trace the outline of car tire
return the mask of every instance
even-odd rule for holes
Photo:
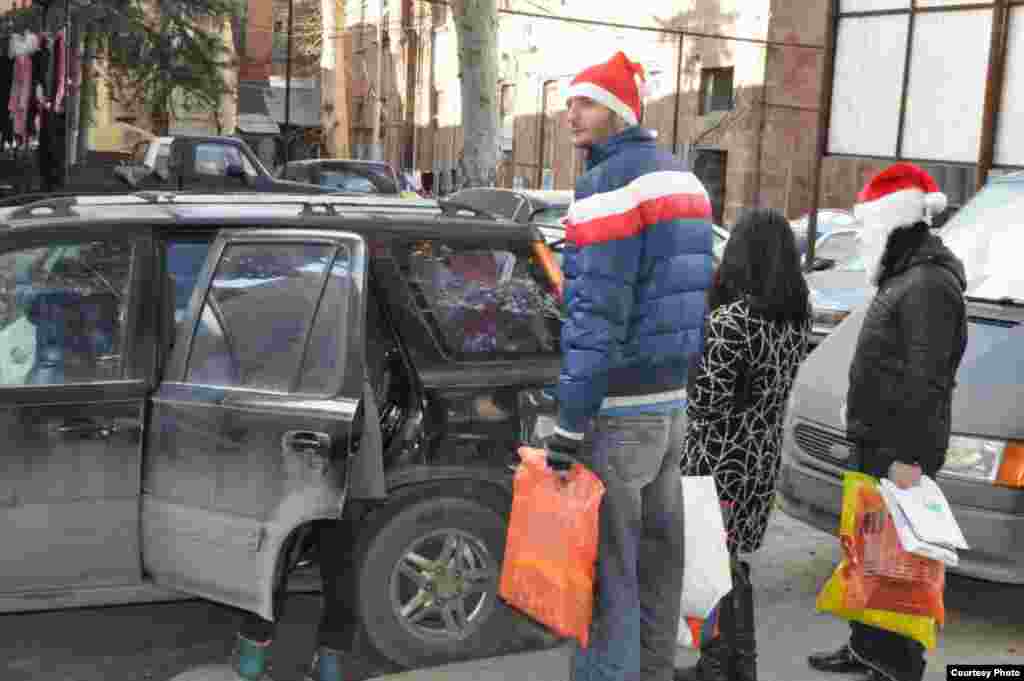
[[[369,525],[358,571],[358,607],[366,640],[388,660],[410,669],[497,655],[524,648],[523,617],[499,600],[497,591],[507,529],[507,501],[502,513],[501,502],[473,490],[473,484],[453,483],[427,486],[402,500]]]

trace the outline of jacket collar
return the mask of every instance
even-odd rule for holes
[[[927,232],[918,246],[910,249],[895,261],[891,266],[880,273],[879,284],[916,266],[928,263],[943,267],[955,275],[962,289],[966,290],[966,276],[963,265],[959,260],[943,243],[941,238],[931,232]]]
[[[616,154],[629,145],[655,145],[656,134],[652,131],[638,126],[631,126],[602,142],[593,144],[589,148],[589,153],[586,165],[588,171]]]

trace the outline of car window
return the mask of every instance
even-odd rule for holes
[[[377,194],[399,194],[399,188],[396,176],[388,165],[376,163],[348,163],[335,161],[318,163],[320,185],[341,191]]]
[[[211,287],[206,295],[199,325],[188,360],[187,381],[195,383],[281,392],[288,392],[298,372],[314,312],[336,249],[329,245],[272,243],[268,244],[234,244],[226,248],[217,267]]]
[[[858,234],[850,232],[842,232],[825,236],[817,245],[815,258],[834,260],[836,265],[829,269],[843,271],[863,271],[864,265],[860,252],[860,239]]]
[[[226,176],[228,166],[240,166],[250,176],[256,174],[251,164],[246,162],[238,148],[230,145],[222,144],[207,144],[198,144],[195,149],[195,172],[199,174],[222,176]]]
[[[286,165],[283,175],[284,175],[284,179],[291,181],[302,182],[308,183],[310,180],[308,167],[301,165]]]
[[[97,241],[13,251],[0,256],[0,385],[76,384],[122,379],[125,365],[123,332],[128,305],[133,246],[128,242]]]
[[[329,274],[310,339],[299,384],[299,391],[304,393],[323,394],[329,393],[344,370],[342,365],[344,354],[348,346],[345,330],[348,326],[353,279],[358,274],[353,272],[351,255],[347,248],[340,248],[330,266]]]
[[[363,193],[377,193],[377,189],[373,182],[363,176],[349,171],[331,170],[322,170],[320,176],[320,185],[326,187],[343,191]]]
[[[206,259],[209,249],[209,242],[204,240],[182,240],[176,239],[168,242],[166,252],[168,273],[173,277],[175,301],[175,321],[180,323],[186,314],[188,305],[200,271]]]
[[[170,148],[170,144],[162,144],[158,150],[155,165],[155,170],[164,175],[168,174],[169,170]]]
[[[431,241],[411,246],[404,267],[409,282],[421,295],[417,296],[423,313],[436,329],[444,351],[455,359],[484,360],[558,351],[561,320],[559,303],[547,283],[539,263],[528,250],[516,251],[467,248]]]
[[[561,225],[560,220],[564,218],[568,213],[568,206],[551,206],[540,211],[533,216],[533,221],[542,224],[554,225],[558,226]]]
[[[1019,261],[1020,254],[1024,248],[1024,233],[1019,229],[1020,216],[1024,206],[1024,185],[1020,182],[997,182],[987,186],[951,217],[940,232],[944,242],[963,262],[967,277],[967,295],[992,299],[1009,298],[1024,300],[1024,276]]]

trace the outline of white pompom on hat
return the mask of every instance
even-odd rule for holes
[[[623,118],[628,125],[638,125],[642,100],[653,94],[652,86],[646,81],[643,66],[630,60],[621,50],[606,62],[586,68],[574,78],[565,92],[566,100],[576,97],[585,97],[605,106]]]
[[[854,212],[855,216],[863,222],[890,229],[908,226],[921,222],[931,225],[933,217],[945,210],[948,204],[946,195],[941,192],[936,182],[926,171],[911,163],[899,162],[887,168],[873,177],[858,194]]]

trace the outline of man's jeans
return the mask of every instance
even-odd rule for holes
[[[680,463],[686,411],[678,409],[669,413],[598,417],[579,458],[602,479],[607,488],[600,508],[600,537],[597,568],[598,592],[588,649],[579,649],[574,662],[573,681],[671,681],[674,667],[683,573],[683,505],[681,496]]]

